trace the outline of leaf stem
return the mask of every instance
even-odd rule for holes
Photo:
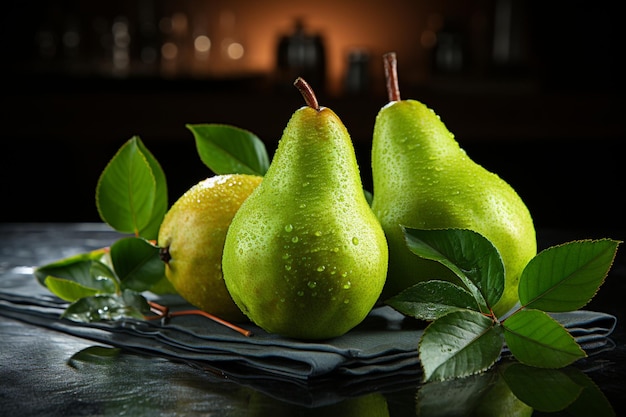
[[[161,305],[152,301],[148,301],[151,311],[157,316],[145,317],[146,320],[153,320],[157,319],[188,315],[200,315],[227,327],[247,337],[254,335],[251,331],[244,329],[218,317],[204,311],[196,309],[192,310],[186,310],[174,312],[170,312],[169,307]]]
[[[314,92],[311,86],[302,78],[298,77],[294,82],[294,86],[299,90],[303,97],[307,106],[311,107],[316,110],[320,112],[320,107],[318,101]]]
[[[388,98],[389,101],[401,101],[397,71],[397,61],[395,52],[389,52],[383,55],[384,64],[384,68]]]

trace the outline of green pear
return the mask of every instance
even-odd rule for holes
[[[530,417],[534,414],[534,409],[516,397],[507,384],[502,376],[498,375],[496,379],[485,393],[480,397],[473,414],[478,417]]]
[[[501,178],[473,161],[462,148],[435,112],[417,100],[401,100],[397,82],[395,54],[385,54],[385,64],[389,101],[378,113],[375,122],[372,147],[373,210],[383,226],[389,245],[389,270],[383,297],[391,296],[418,282],[431,279],[456,279],[446,267],[436,262],[422,259],[410,252],[406,245],[401,226],[422,229],[460,228],[473,230],[489,239],[499,251],[505,267],[505,289],[501,300],[492,308],[498,316],[510,310],[518,301],[517,287],[521,271],[536,254],[537,248],[534,224],[529,210],[516,191]]]
[[[332,110],[318,105],[314,93],[305,81],[299,77],[294,84],[301,92],[307,104],[294,112],[285,128],[271,163],[260,186],[248,197],[234,217],[226,237],[223,258],[224,281],[236,304],[257,325],[268,332],[300,339],[325,339],[342,335],[357,325],[365,318],[380,296],[387,272],[388,256],[385,236],[365,197],[354,150],[348,131],[340,119]]]
[[[217,175],[198,182],[182,195],[167,212],[161,224],[157,240],[161,257],[165,263],[165,275],[179,295],[195,307],[226,320],[237,321],[248,321],[233,301],[224,284],[221,265],[223,248],[227,230],[236,212],[243,202],[262,181],[262,177],[254,175],[234,174],[232,175]]]

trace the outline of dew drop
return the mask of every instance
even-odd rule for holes
[[[285,270],[290,271],[292,267],[291,266],[291,265],[286,264],[285,266]]]
[[[318,266],[316,270],[319,272],[322,272],[327,268],[323,265],[319,265],[321,266]]]
[[[291,224],[287,224],[284,228],[284,229],[286,232],[290,232],[293,231],[293,225]]]
[[[348,299],[346,299],[342,302],[345,304],[349,304],[350,300]]]
[[[294,243],[297,243],[299,240],[300,239],[296,236],[295,236],[290,240]]]
[[[321,236],[322,236],[322,232],[318,230],[319,231],[314,232],[314,235],[318,237]]]
[[[352,239],[352,243],[355,245],[358,245],[359,241],[357,237],[353,237]]]
[[[348,281],[343,285],[343,289],[347,289],[346,290],[351,288],[351,283],[352,282]]]
[[[297,295],[301,297],[304,295],[304,291],[301,291],[301,290],[297,292]]]
[[[307,284],[308,287],[312,289],[316,287],[317,286],[317,282],[313,281],[309,281]]]

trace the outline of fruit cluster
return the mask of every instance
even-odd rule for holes
[[[394,53],[384,55],[389,101],[376,116],[372,147],[373,199],[370,206],[362,187],[359,169],[350,135],[340,119],[331,109],[320,106],[310,86],[300,77],[295,83],[307,104],[294,112],[285,129],[274,156],[265,175],[217,175],[194,186],[171,207],[161,225],[158,242],[166,261],[166,275],[179,294],[200,309],[235,320],[247,318],[266,331],[300,339],[324,339],[342,335],[360,323],[378,302],[424,280],[436,279],[455,280],[454,275],[439,263],[418,257],[407,249],[403,227],[423,229],[469,229],[485,235],[499,251],[506,270],[505,294],[494,308],[496,314],[504,314],[517,303],[517,285],[521,272],[537,250],[533,220],[524,202],[510,185],[469,158],[435,112],[416,100],[400,100]]]

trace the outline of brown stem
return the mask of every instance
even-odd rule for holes
[[[390,52],[383,55],[385,76],[386,80],[386,85],[388,96],[389,101],[401,101],[398,79],[397,72],[397,61],[395,52]]]
[[[252,332],[242,328],[202,310],[187,310],[175,312],[170,312],[168,307],[151,301],[148,302],[148,303],[152,312],[156,314],[156,316],[150,317],[145,317],[145,319],[150,320],[158,319],[166,317],[166,318],[178,316],[191,315],[200,315],[227,327],[247,337],[252,336]]]
[[[319,112],[320,107],[314,92],[309,84],[302,78],[298,77],[294,82],[294,86],[299,90],[303,97],[307,106],[311,107]]]

